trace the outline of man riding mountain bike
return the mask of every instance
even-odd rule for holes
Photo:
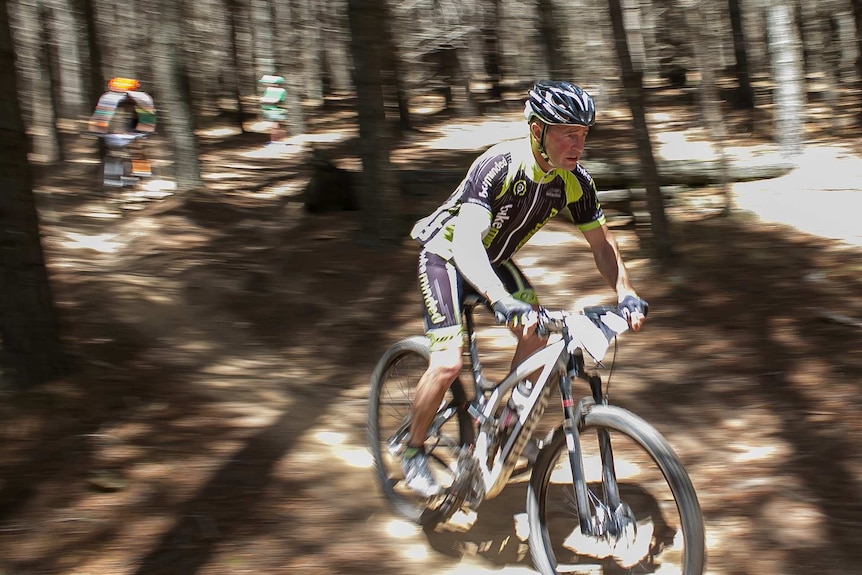
[[[460,304],[465,293],[477,292],[489,301],[496,318],[510,326],[518,342],[512,363],[513,367],[545,344],[526,318],[538,305],[537,295],[511,257],[548,221],[566,207],[589,244],[598,270],[617,294],[620,307],[627,315],[633,331],[642,328],[649,305],[632,288],[619,248],[606,223],[592,178],[579,163],[589,129],[595,118],[595,105],[590,95],[570,82],[546,81],[537,83],[529,92],[524,113],[530,130],[527,137],[494,145],[475,160],[461,184],[439,208],[416,224],[410,235],[420,243],[418,279],[424,307],[424,323],[431,350],[429,366],[421,378],[411,407],[410,436],[401,466],[408,486],[419,495],[430,498],[441,491],[430,470],[424,445],[429,425],[448,388],[461,372],[464,337]]]

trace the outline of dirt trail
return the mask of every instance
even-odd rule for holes
[[[478,521],[468,532],[425,532],[394,517],[375,488],[365,443],[365,395],[372,364],[389,343],[420,330],[412,243],[391,253],[358,246],[350,240],[356,214],[303,218],[296,203],[275,210],[266,195],[244,198],[241,211],[227,205],[228,196],[189,208],[170,201],[121,221],[87,217],[98,205],[56,187],[53,201],[76,202],[78,213],[59,209],[46,239],[75,353],[86,360],[79,374],[1,405],[0,573],[68,575],[407,574],[455,575],[532,573],[522,527],[525,486],[516,483],[480,508]],[[667,436],[684,461],[698,489],[707,521],[711,575],[842,575],[862,571],[862,425],[857,415],[862,407],[862,329],[836,317],[862,319],[862,256],[855,208],[853,190],[862,161],[815,148],[796,173],[774,181],[735,185],[738,206],[760,214],[718,218],[718,198],[696,193],[671,208],[681,253],[677,265],[659,270],[634,229],[616,232],[635,281],[654,310],[645,333],[624,338],[614,377],[614,399],[652,422]],[[549,306],[571,307],[579,297],[607,297],[585,243],[556,220],[539,233],[517,258]],[[507,350],[489,346],[488,368],[497,374],[508,361]],[[834,226],[821,227],[824,211]]]

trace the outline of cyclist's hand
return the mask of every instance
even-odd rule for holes
[[[494,313],[496,321],[500,324],[504,324],[516,327],[527,324],[529,320],[528,316],[533,312],[532,305],[517,299],[510,295],[507,295],[492,303],[492,309]]]
[[[623,315],[627,320],[633,331],[639,331],[642,327],[649,310],[649,306],[647,302],[635,295],[628,294],[624,296],[618,304],[618,308]]]

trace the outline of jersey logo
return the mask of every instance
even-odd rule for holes
[[[558,188],[550,188],[545,191],[545,195],[548,197],[555,198],[560,198],[561,196],[561,190]]]
[[[495,163],[489,172],[485,176],[482,181],[481,189],[479,193],[480,198],[489,198],[489,191],[493,184],[495,179],[506,166],[507,162],[504,158]]]
[[[523,196],[526,194],[527,186],[525,180],[518,180],[514,185],[513,193],[517,196]]]
[[[512,217],[508,215],[509,210],[513,207],[513,204],[507,204],[502,206],[493,221],[491,227],[498,230],[502,228],[503,224]]]

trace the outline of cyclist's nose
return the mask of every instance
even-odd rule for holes
[[[576,151],[580,153],[584,151],[585,145],[585,139],[587,138],[583,137],[578,137],[574,139],[571,146],[572,150]]]

